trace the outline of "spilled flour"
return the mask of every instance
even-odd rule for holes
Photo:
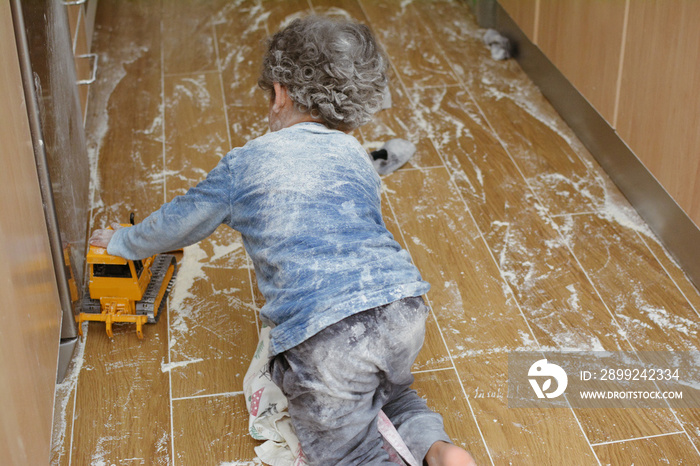
[[[201,358],[197,358],[191,360],[175,362],[168,363],[162,362],[161,365],[161,372],[170,372],[172,369],[186,366],[190,364],[201,362],[204,360]]]
[[[700,321],[684,317],[680,315],[670,313],[668,310],[662,307],[652,305],[645,300],[643,296],[643,292],[640,288],[633,293],[634,303],[635,307],[649,319],[653,323],[666,332],[677,332],[687,336],[691,336],[696,337],[700,328]]]
[[[66,434],[68,426],[67,411],[69,401],[77,386],[79,375],[83,367],[85,354],[85,344],[87,337],[88,327],[87,323],[83,323],[83,337],[78,339],[75,350],[64,380],[55,386],[55,396],[54,413],[52,435],[52,458],[56,463],[60,464],[64,454],[70,454],[70,445],[65,449]]]
[[[208,273],[215,269],[239,269],[248,267],[241,239],[234,240],[228,235],[218,239],[216,234],[205,241],[184,248],[182,258],[178,265],[178,270],[174,285],[170,296],[169,307],[171,311],[170,324],[170,350],[178,345],[179,337],[183,336],[192,330],[192,326],[202,322],[202,318],[207,311],[204,292],[201,287],[211,288],[212,284],[211,278]],[[240,289],[233,287],[220,289],[214,289],[208,292],[225,296],[232,308],[240,308],[245,307],[258,311],[254,304],[240,298]],[[209,326],[208,331],[215,331],[215,326]],[[224,339],[228,337],[218,336]]]
[[[107,109],[110,98],[112,94],[122,80],[127,74],[126,68],[141,58],[149,49],[145,46],[133,43],[124,45],[118,52],[115,48],[114,53],[101,55],[99,65],[99,80],[100,92],[91,92],[90,99],[90,107],[96,109]],[[99,175],[99,156],[105,137],[110,129],[109,120],[109,113],[104,111],[91,112],[88,119],[89,127],[86,132],[88,157],[90,170],[90,206],[93,210],[105,206],[100,196],[101,188],[101,179]]]
[[[571,307],[574,311],[576,311],[580,309],[579,298],[578,292],[575,285],[571,284],[566,287],[567,290],[570,291],[571,295],[567,300],[567,302]]]
[[[263,465],[262,461],[258,458],[257,457],[251,460],[243,460],[231,462],[225,462],[219,464],[221,465],[218,466],[263,466]]]
[[[177,275],[170,299],[170,308],[178,311],[172,313],[172,318],[171,329],[179,332],[186,333],[189,329],[187,324],[187,320],[192,317],[192,308],[184,304],[195,297],[191,290],[194,283],[198,280],[206,279],[206,274],[203,269],[208,261],[208,256],[199,244],[195,244],[184,248],[183,256],[178,267]]]
[[[481,76],[481,83],[485,87],[487,96],[495,100],[508,99],[527,113],[557,134],[573,148],[582,147],[582,145],[575,136],[572,131],[554,111],[550,112],[543,111],[540,103],[545,99],[540,91],[531,81],[522,79],[510,79],[504,80],[498,67],[494,68],[494,62],[488,61],[482,63],[479,69]]]
[[[214,249],[212,257],[210,258],[210,262],[214,262],[242,248],[242,242],[233,242],[231,243],[222,245],[218,244],[213,245]]]
[[[600,212],[604,218],[621,226],[637,232],[655,241],[658,241],[649,227],[630,204],[625,201],[615,201],[609,191],[606,190],[605,202]]]

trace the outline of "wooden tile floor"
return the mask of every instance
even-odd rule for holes
[[[416,388],[444,417],[449,434],[482,464],[559,465],[700,464],[700,410],[514,409],[507,408],[507,353],[518,350],[699,350],[700,295],[573,134],[514,61],[492,62],[466,3],[454,0],[411,1],[367,0],[177,0],[100,0],[93,48],[100,55],[97,81],[92,85],[87,130],[93,177],[92,228],[127,219],[133,209],[139,220],[204,177],[228,150],[266,132],[266,97],[255,87],[265,37],[291,18],[311,12],[351,16],[371,26],[390,57],[393,106],[355,134],[371,150],[392,137],[409,138],[419,149],[410,165],[384,179],[385,222],[433,287],[426,297],[432,309],[426,345],[416,364]],[[129,326],[119,327],[110,341],[99,324],[90,324],[69,379],[57,389],[53,464],[256,465],[241,383],[257,341],[257,310],[263,303],[238,233],[221,228],[209,239],[185,250],[166,318],[147,328],[142,342]]]

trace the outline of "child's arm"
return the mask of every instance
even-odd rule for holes
[[[185,195],[177,197],[146,218],[143,222],[131,227],[116,230],[110,238],[100,238],[107,241],[107,252],[111,254],[134,260],[148,257],[154,254],[177,249],[197,242],[207,237],[219,226],[230,218],[231,177],[226,161],[222,160],[216,168],[210,172],[206,179],[188,191]]]

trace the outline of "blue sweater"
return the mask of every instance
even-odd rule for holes
[[[300,123],[285,129],[264,135],[227,154],[205,179],[182,196],[177,197],[137,225],[117,231],[108,245],[108,253],[130,259],[141,259],[157,253],[187,246],[206,238],[221,224],[226,224],[242,233],[244,245],[254,264],[259,289],[267,301],[261,311],[261,319],[271,326],[271,356],[295,346],[327,327],[353,314],[407,297],[423,295],[429,288],[409,258],[387,230],[381,216],[380,201],[380,181],[364,149],[354,137],[316,123]]]

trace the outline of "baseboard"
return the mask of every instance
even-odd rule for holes
[[[61,339],[59,346],[59,351],[56,383],[62,383],[65,377],[74,352],[80,337]]]
[[[481,27],[496,29],[513,43],[513,56],[566,122],[657,236],[695,285],[700,288],[700,230],[607,122],[551,62],[538,47],[534,45],[498,3],[493,0],[476,0],[471,3]]]

